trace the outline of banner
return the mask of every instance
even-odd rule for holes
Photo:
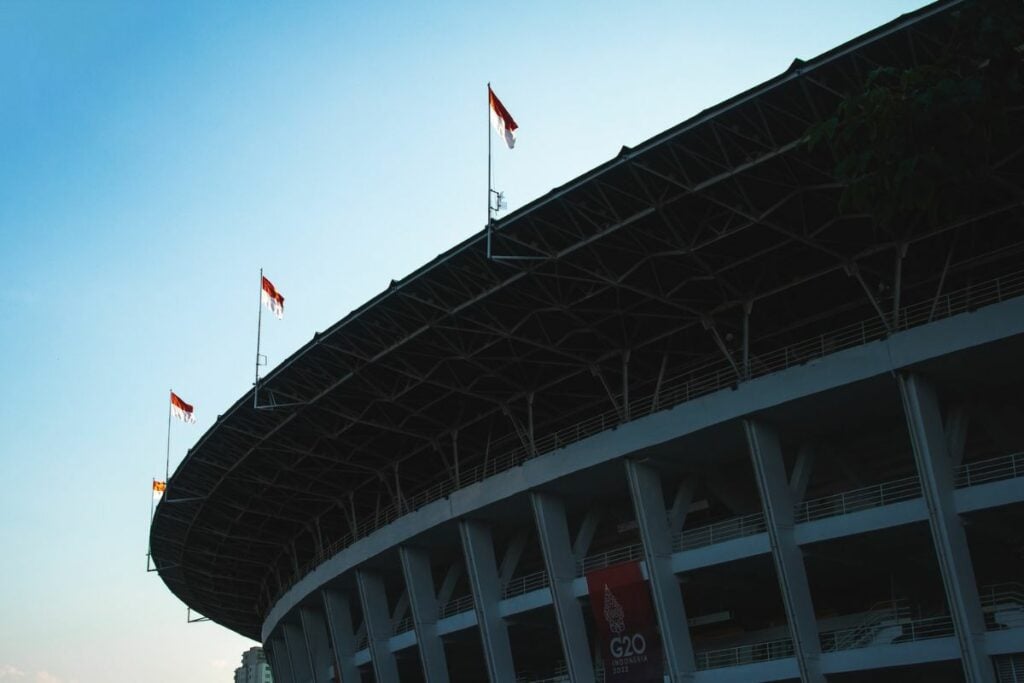
[[[661,645],[647,585],[642,576],[639,561],[615,565],[590,572],[586,575],[590,602],[601,648],[606,683],[660,683],[663,679],[663,659]]]

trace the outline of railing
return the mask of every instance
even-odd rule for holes
[[[716,543],[764,532],[766,528],[764,517],[762,513],[753,513],[740,517],[727,519],[704,526],[681,532],[674,535],[672,541],[673,551],[677,552],[682,550],[706,546]]]
[[[643,549],[642,544],[632,544],[587,557],[577,564],[577,576],[582,576],[588,572],[623,562],[643,559]]]
[[[322,562],[361,538],[407,514],[466,487],[546,453],[576,442],[628,421],[656,412],[736,384],[740,379],[730,365],[721,360],[696,366],[664,382],[660,392],[635,399],[621,409],[613,409],[591,416],[573,425],[537,438],[528,447],[510,436],[492,445],[500,454],[479,465],[463,469],[456,477],[443,480],[383,508],[376,514],[363,520],[349,533],[324,547],[292,577],[281,585],[273,602]],[[753,356],[747,380],[793,367],[844,349],[856,347],[886,337],[892,333],[1012,298],[1024,294],[1024,272],[1009,275],[943,295],[932,301],[923,301],[900,309],[895,323],[887,323],[876,317],[763,354]]]
[[[557,683],[569,680],[567,667],[564,662],[560,662],[550,671],[541,678],[537,678],[527,675],[517,676],[516,683]]]
[[[955,634],[952,620],[949,614],[913,620],[907,621],[902,624],[902,634],[893,642],[910,642],[950,636]]]
[[[394,636],[407,631],[413,630],[414,626],[413,616],[409,615],[394,622],[392,632]]]
[[[896,627],[897,631],[893,637],[900,635],[898,631],[900,622],[910,620],[910,607],[906,600],[879,602],[870,608],[866,617],[857,626],[820,633],[821,648],[822,652],[828,652],[860,648],[872,645],[875,638],[885,628]]]
[[[452,615],[471,610],[474,607],[473,596],[469,594],[452,600],[444,604],[439,607],[439,618],[445,618]]]
[[[1008,455],[966,464],[958,468],[955,477],[955,485],[958,489],[984,483],[1024,476],[1024,452]]]
[[[723,649],[703,651],[695,653],[697,669],[701,670],[734,666],[789,657],[794,655],[793,643],[790,637],[777,640],[754,644],[742,645]]]
[[[998,630],[1009,627],[1024,625],[1024,584],[1016,582],[1009,582],[986,586],[980,589],[979,595],[983,610],[986,614],[986,629],[991,630]]]
[[[506,585],[502,592],[502,599],[508,598],[527,593],[548,586],[548,576],[546,571],[540,569],[540,571],[514,578]]]
[[[795,523],[805,522],[877,507],[905,500],[921,497],[921,490],[918,478],[914,476],[843,492],[801,503],[794,507]]]

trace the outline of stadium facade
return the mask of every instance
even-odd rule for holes
[[[163,581],[193,610],[264,645],[278,682],[377,681],[772,681],[1024,681],[1024,280],[1021,182],[1024,144],[1019,111],[986,181],[953,194],[949,216],[894,224],[845,207],[830,148],[806,145],[807,130],[879,66],[923,63],[940,51],[958,22],[958,2],[939,2],[887,24],[690,119],[560,187],[498,223],[494,252],[542,258],[488,261],[483,233],[460,243],[314,338],[261,383],[259,410],[250,391],[217,420],[176,470],[151,525],[151,550]]]

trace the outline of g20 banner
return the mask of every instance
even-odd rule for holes
[[[604,664],[606,683],[632,683],[661,682],[663,678],[663,662],[662,651],[647,585],[642,576],[639,562],[629,562],[593,571],[586,575],[591,606],[599,637]]]

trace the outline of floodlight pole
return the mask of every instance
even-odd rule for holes
[[[260,355],[261,330],[262,316],[263,268],[260,268],[260,274],[258,296],[258,318],[257,341],[257,346],[255,360],[255,369],[254,392],[253,405],[254,409],[259,408],[258,401],[258,387],[259,377]]]

